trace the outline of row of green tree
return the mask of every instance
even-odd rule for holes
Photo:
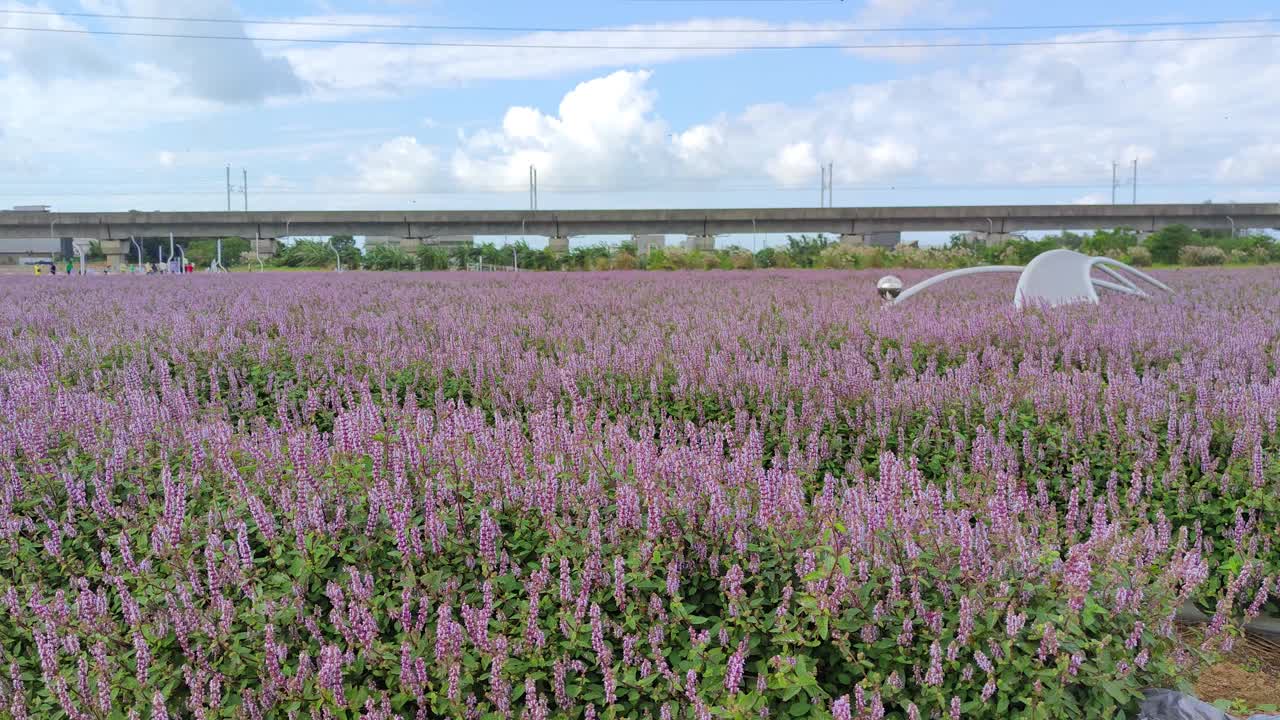
[[[530,270],[654,270],[800,268],[851,269],[885,267],[952,268],[988,264],[1024,264],[1047,249],[1066,248],[1093,255],[1106,255],[1137,266],[1248,264],[1280,262],[1280,244],[1269,234],[1204,233],[1182,226],[1172,226],[1153,233],[1141,234],[1128,228],[1081,234],[1067,232],[1034,239],[1018,236],[991,245],[972,235],[955,235],[945,246],[884,248],[846,245],[824,235],[788,236],[786,244],[753,251],[735,245],[704,252],[674,248],[655,248],[643,256],[633,244],[579,246],[564,253],[532,248],[522,241],[501,246],[485,243],[447,248],[423,245],[412,251],[384,244],[361,250],[351,236],[335,236],[327,240],[299,239],[280,246],[275,256],[264,262],[271,267],[334,267],[340,255],[344,268],[384,271],[421,271],[491,267]],[[223,265],[256,263],[248,240],[226,237],[222,242]],[[217,240],[193,240],[186,245],[187,257],[198,267],[207,267],[217,255]]]
[[[1015,238],[1004,244],[984,245],[966,236],[954,236],[950,246],[971,250],[983,263],[1026,262],[1040,253],[1054,248],[1068,248],[1092,255],[1105,255],[1139,266],[1155,264],[1172,265],[1259,264],[1280,261],[1280,244],[1270,235],[1258,233],[1243,234],[1202,232],[1180,225],[1174,225],[1153,233],[1142,234],[1129,229],[1104,230],[1086,234],[1066,233],[1046,236],[1037,240]]]

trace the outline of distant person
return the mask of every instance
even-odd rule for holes
[[[36,263],[34,266],[34,273],[38,278],[42,273],[42,264]]]
[[[57,272],[57,266],[53,262],[49,262],[49,271],[51,276],[56,276]]]
[[[65,264],[66,274],[69,276],[73,275],[74,267],[73,261],[70,259],[68,259]]]
[[[186,273],[189,274],[193,274],[194,272],[194,266],[192,263],[188,262],[186,266]]]

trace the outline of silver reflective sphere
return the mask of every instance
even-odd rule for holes
[[[903,286],[901,279],[893,275],[889,275],[881,278],[877,284],[877,293],[885,300],[891,300],[897,297],[902,292]]]

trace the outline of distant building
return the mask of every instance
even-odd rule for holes
[[[44,237],[46,238],[12,238],[0,239],[0,264],[10,265],[15,264],[23,264],[23,258],[35,258],[48,259],[61,252],[64,239]],[[72,240],[67,238],[68,243]]]
[[[666,240],[666,236],[659,234],[647,234],[645,235],[633,235],[632,240],[636,248],[637,255],[641,257],[645,257],[654,249],[661,249],[665,248]]]
[[[73,258],[77,256],[75,248],[77,245],[87,249],[94,241],[89,238],[80,238],[64,237],[58,238],[43,237],[39,238],[0,238],[0,265],[24,264],[23,258],[37,258],[43,261],[56,257]]]

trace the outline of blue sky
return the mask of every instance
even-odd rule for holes
[[[930,32],[922,28],[1244,20],[1274,16],[1273,3],[1158,1],[1047,3],[926,0],[608,0],[595,3],[425,0],[311,0],[235,3],[225,0],[0,0],[0,205],[47,203],[59,210],[222,209],[224,166],[249,170],[250,208],[527,208],[527,167],[538,165],[542,208],[619,207],[806,206],[818,204],[820,162],[835,163],[836,205],[1110,202],[1111,162],[1118,161],[1126,183],[1132,158],[1140,159],[1139,196],[1142,201],[1271,201],[1280,196],[1280,40],[1273,38],[1163,43],[899,50],[790,48],[749,51],[651,50],[626,46],[799,45],[1114,40],[1280,33],[1280,24]],[[382,41],[611,45],[609,50],[477,48],[307,44],[302,37]],[[255,25],[245,20],[584,29],[596,32],[397,30],[289,24]],[[257,40],[227,41],[38,32],[27,28],[246,36]],[[71,13],[221,19],[220,24],[78,16]],[[848,29],[910,28],[890,33]]]

